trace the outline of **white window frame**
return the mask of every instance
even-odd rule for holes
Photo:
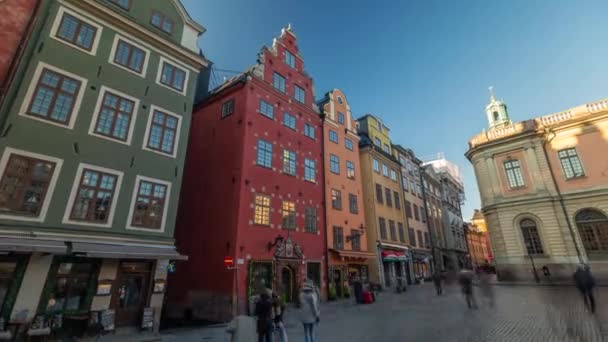
[[[167,157],[176,158],[178,152],[179,146],[179,141],[181,133],[182,116],[155,105],[150,105],[150,109],[146,126],[146,128],[142,146],[142,149],[148,151]],[[176,132],[176,135],[174,143],[173,154],[169,154],[149,148],[147,146],[150,130],[152,124],[153,114],[155,110],[157,110],[175,117],[178,121]]]
[[[50,31],[50,38],[51,38],[69,47],[74,48],[90,55],[94,56],[96,55],[100,40],[104,27],[79,14],[62,6],[60,6]],[[83,48],[79,46],[66,41],[58,37],[59,29],[64,16],[66,13],[96,28],[96,33],[92,43],[90,51]]]
[[[143,78],[147,77],[146,76],[150,57],[150,50],[139,44],[119,34],[115,34],[111,50],[108,61],[111,64],[121,69]],[[145,52],[145,55],[141,74],[135,71],[124,66],[114,62],[116,52],[119,40],[121,40],[140,49]]]
[[[72,188],[68,199],[66,209],[61,223],[80,226],[85,226],[107,228],[112,228],[114,216],[115,215],[123,177],[124,173],[120,171],[84,163],[80,163],[79,165],[74,179]],[[110,206],[110,212],[106,223],[95,223],[77,220],[73,220],[70,218],[74,203],[82,177],[82,174],[85,168],[88,169],[114,175],[117,177],[115,188],[113,194],[112,202]]]
[[[6,147],[0,160],[0,179],[4,175],[10,156],[14,154],[37,159],[44,160],[55,163],[55,168],[47,189],[45,198],[40,209],[40,214],[36,217],[32,217],[10,214],[0,214],[0,219],[7,219],[20,221],[37,222],[44,222],[47,214],[48,210],[61,169],[63,163],[63,159],[53,157],[36,153],[18,149]]]
[[[163,233],[165,232],[168,210],[169,205],[170,201],[169,201],[171,194],[171,187],[172,183],[162,180],[154,178],[147,177],[142,175],[137,175],[136,177],[128,214],[126,226],[126,230],[147,231],[145,232]],[[141,181],[145,181],[160,184],[166,186],[165,200],[165,204],[163,210],[163,217],[160,229],[152,228],[145,228],[132,225],[132,221],[134,212],[134,208],[138,194],[139,189]]]
[[[56,67],[50,65],[43,62],[39,62],[30,81],[30,83],[25,95],[18,115],[34,120],[59,127],[71,129],[74,129],[75,122],[81,107],[84,93],[87,88],[88,79],[79,76]],[[41,76],[43,69],[47,69],[74,79],[80,81],[81,83],[80,87],[76,96],[69,122],[67,124],[63,124],[35,116],[28,113],[28,109],[33,98]]]
[[[188,69],[180,64],[168,59],[163,56],[160,56],[157,73],[156,79],[156,83],[160,86],[170,90],[181,95],[185,96],[187,95],[188,85],[190,73]],[[181,91],[166,85],[161,82],[163,67],[164,63],[167,63],[178,69],[179,69],[185,73],[184,83],[183,90]]]
[[[115,142],[127,145],[131,145],[134,129],[140,102],[138,99],[106,86],[101,86],[98,98],[93,114],[88,133],[93,136]],[[95,130],[100,113],[100,111],[103,101],[106,92],[109,92],[134,102],[134,109],[131,115],[130,124],[128,133],[126,141],[119,140],[105,135],[96,133]]]

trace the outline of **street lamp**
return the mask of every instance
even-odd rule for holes
[[[532,248],[531,241],[526,241],[526,246],[529,258],[530,258],[531,263],[535,280],[536,283],[540,283],[540,279],[537,272],[534,261],[533,254],[533,253],[529,252],[533,250]]]

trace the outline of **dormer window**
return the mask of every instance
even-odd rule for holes
[[[151,20],[151,24],[157,28],[158,28],[163,31],[170,34],[172,31],[174,25],[172,20],[166,16],[159,12],[153,12],[152,15]]]
[[[131,0],[108,0],[112,3],[113,3],[126,10],[130,10]]]
[[[499,120],[499,113],[496,111],[493,112],[494,120],[497,121]]]
[[[292,68],[296,69],[295,68],[295,56],[291,53],[289,51],[285,51],[285,63]]]

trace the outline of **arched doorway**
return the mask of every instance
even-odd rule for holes
[[[287,266],[282,269],[281,274],[281,280],[282,294],[284,297],[286,302],[290,303],[294,303],[295,282],[293,270],[288,266]]]
[[[585,249],[589,258],[597,257],[601,253],[608,253],[608,218],[604,214],[597,210],[591,209],[583,209],[576,215],[575,219],[578,230]]]

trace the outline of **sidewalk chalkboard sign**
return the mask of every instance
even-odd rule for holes
[[[152,308],[144,308],[142,320],[142,328],[145,329],[152,329],[154,325],[154,309]]]
[[[101,314],[101,326],[102,324],[104,330],[107,331],[113,331],[115,328],[115,310],[103,310]]]

